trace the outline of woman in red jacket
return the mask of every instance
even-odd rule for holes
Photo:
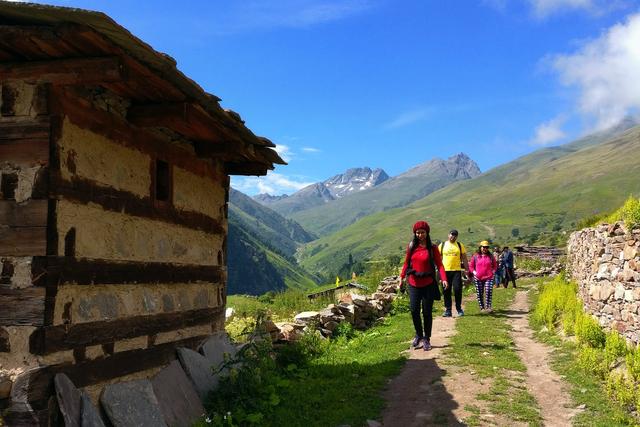
[[[472,257],[469,268],[473,273],[473,279],[475,284],[477,297],[481,311],[492,313],[492,295],[494,276],[497,269],[497,263],[490,251],[490,245],[488,241],[482,241],[478,250]]]
[[[446,290],[448,285],[445,270],[437,246],[432,244],[429,233],[430,227],[426,221],[417,221],[413,227],[414,238],[407,249],[405,260],[400,277],[400,283],[407,277],[410,302],[410,309],[416,334],[412,344],[415,349],[422,343],[423,350],[427,351],[431,349],[430,341],[432,329],[432,310],[434,300],[440,300],[440,292],[435,277],[436,269]],[[422,320],[419,314],[422,307]]]

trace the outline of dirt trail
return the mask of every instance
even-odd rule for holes
[[[409,359],[399,376],[390,381],[389,385],[383,395],[388,404],[382,415],[382,424],[386,427],[400,426],[409,427],[438,425],[459,426],[466,425],[461,421],[472,415],[466,408],[469,404],[481,409],[479,417],[483,425],[514,426],[522,424],[492,413],[488,410],[486,402],[477,399],[478,395],[487,391],[491,381],[480,380],[467,370],[448,365],[443,358],[443,351],[449,344],[449,338],[455,334],[455,318],[434,317],[432,342],[433,350],[426,352],[421,349],[409,350]],[[533,334],[528,324],[528,305],[527,292],[519,290],[511,307],[505,313],[513,329],[512,334],[518,354],[527,368],[526,379],[528,391],[534,396],[540,407],[545,426],[564,426],[571,425],[571,419],[579,410],[570,407],[572,402],[563,386],[562,380],[549,366],[549,348],[533,339]]]
[[[529,305],[526,291],[521,291],[516,294],[514,302],[506,314],[510,321],[512,328],[512,336],[517,348],[519,357],[527,367],[527,389],[534,396],[540,407],[545,426],[564,426],[571,425],[571,418],[580,411],[569,406],[573,405],[568,393],[564,390],[563,383],[559,375],[550,368],[549,364],[551,349],[545,345],[534,340],[532,332],[528,324]]]
[[[422,348],[409,350],[409,359],[399,376],[392,380],[384,394],[384,398],[389,403],[383,414],[382,422],[385,427],[394,426],[404,426],[402,427],[433,425],[461,425],[456,414],[460,409],[459,397],[457,392],[455,398],[443,383],[444,376],[449,374],[443,369],[442,356],[443,351],[448,345],[449,339],[455,332],[455,318],[443,318],[436,315],[433,323],[432,350],[425,352]]]

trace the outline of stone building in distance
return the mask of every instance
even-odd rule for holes
[[[95,398],[106,383],[149,377],[176,358],[176,347],[194,348],[210,335],[225,328],[227,208],[230,175],[263,175],[282,161],[269,140],[254,135],[235,112],[222,109],[218,100],[179,71],[173,58],[156,51],[100,12],[0,1],[0,262],[0,402],[10,424],[46,423],[50,409],[54,374],[63,373]]]

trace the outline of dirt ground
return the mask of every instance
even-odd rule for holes
[[[479,420],[482,425],[514,426],[518,424],[499,415],[490,413],[485,402],[476,399],[477,395],[487,391],[491,385],[490,380],[480,381],[468,371],[447,365],[442,352],[449,344],[449,338],[455,334],[455,318],[443,318],[435,315],[433,327],[432,350],[425,353],[421,348],[407,350],[409,359],[398,377],[391,380],[384,394],[387,405],[382,418],[382,424],[386,427],[400,426],[406,427],[429,426],[433,425],[464,426],[463,420],[472,415],[465,407],[471,405],[480,409]],[[518,354],[527,368],[526,379],[527,389],[535,398],[539,405],[545,426],[564,426],[571,425],[571,419],[578,410],[571,408],[571,401],[561,379],[549,366],[549,348],[533,339],[533,334],[528,324],[527,314],[529,310],[526,290],[517,293],[513,304],[506,313],[513,328],[512,334]]]

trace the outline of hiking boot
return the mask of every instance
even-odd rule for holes
[[[445,311],[442,316],[443,317],[452,317],[452,312],[449,310],[445,310]]]
[[[411,345],[413,346],[411,347],[418,348],[420,345],[420,343],[422,339],[422,337],[416,336],[413,340]]]
[[[457,313],[458,317],[460,317],[464,316],[464,311],[462,310],[458,310]]]
[[[494,310],[490,307],[484,310],[486,311],[484,312],[488,313],[492,313],[493,311]]]
[[[428,351],[432,349],[432,347],[429,340],[425,339],[423,342],[423,349],[424,351]]]

